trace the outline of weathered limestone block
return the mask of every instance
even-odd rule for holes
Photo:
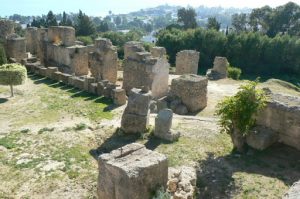
[[[54,72],[52,76],[52,79],[59,82],[61,81],[61,77],[60,79],[62,73],[58,71],[56,72]]]
[[[264,150],[270,146],[278,141],[278,137],[277,133],[270,129],[265,127],[260,126],[256,126],[255,128],[251,130],[249,134],[247,135],[246,140],[247,144],[253,148],[259,150]]]
[[[96,40],[95,41],[95,46],[94,44],[95,51],[89,53],[89,66],[91,70],[92,76],[95,77],[96,81],[104,80],[104,79],[108,80],[113,83],[116,83],[117,79],[118,61],[117,49],[116,47],[112,45],[111,41],[108,39],[100,38]]]
[[[26,29],[26,36],[25,34],[26,42],[26,51],[31,53],[32,54],[37,54],[38,50],[39,41],[38,36],[39,38],[38,28],[34,27],[30,27]]]
[[[141,91],[140,89],[135,89],[135,88],[131,90],[128,100],[127,106],[124,111],[122,118],[121,125],[122,130],[126,133],[141,133],[145,132],[149,123],[149,107],[151,98],[151,94],[150,92],[146,93]]]
[[[53,74],[58,71],[58,68],[56,67],[48,67],[46,71],[46,77],[50,79],[53,79]]]
[[[213,68],[209,70],[208,69],[207,75],[209,79],[214,80],[222,79],[227,78],[228,74],[228,71],[229,63],[226,57],[215,57],[214,64]]]
[[[126,43],[125,42],[124,49],[124,59],[127,59],[129,57],[135,57],[135,54],[138,52],[144,52],[145,50],[143,46],[142,42],[131,41]]]
[[[300,181],[299,181],[295,183],[294,183],[292,187],[289,190],[283,197],[283,199],[299,199],[300,197]]]
[[[60,76],[60,81],[67,85],[69,84],[69,80],[71,76],[72,78],[72,75],[64,73],[61,73]]]
[[[92,89],[90,88],[92,83],[96,82],[95,81],[95,78],[93,77],[85,77],[84,88],[85,91],[90,92],[88,91]]]
[[[193,113],[199,111],[203,109],[207,106],[207,89],[208,81],[207,77],[200,76],[196,75],[183,75],[180,77],[172,80],[171,89],[171,95],[172,95],[179,98],[183,104],[187,107],[188,111]]]
[[[68,77],[68,85],[70,86],[74,86],[74,80],[78,77],[73,76],[69,76],[71,77]],[[62,74],[64,74],[63,72]]]
[[[285,144],[297,148],[299,151],[300,149],[300,98],[295,96],[291,96],[279,94],[270,94],[270,98],[266,108],[259,114],[257,120],[257,124],[268,128],[278,133],[279,138],[279,142],[281,142]]]
[[[163,47],[152,47],[150,50],[151,53],[153,57],[157,57],[162,58],[166,56],[166,49]]]
[[[193,199],[196,192],[196,183],[197,177],[195,168],[189,167],[184,166],[180,168],[174,168],[170,167],[168,171],[168,181],[167,185],[168,191],[171,195],[173,199]]]
[[[27,71],[34,73],[35,72],[35,68],[42,65],[41,64],[38,60],[37,62],[33,63],[27,62],[25,65],[25,66],[27,69]]]
[[[38,30],[37,28],[38,35],[37,39],[38,43],[37,48],[37,56],[40,60],[43,65],[46,61],[47,55],[47,50],[48,34],[48,29],[44,28],[39,28]]]
[[[97,95],[97,83],[91,83],[90,87],[89,88],[89,92],[95,95]]]
[[[78,78],[74,78],[73,81],[74,87],[80,89],[80,90],[84,90],[84,81],[85,83],[84,79],[80,78],[76,77]]]
[[[144,145],[134,143],[110,152],[112,153],[100,155],[98,159],[99,167],[99,173],[97,190],[99,198],[104,199],[147,199],[152,197],[153,192],[159,187],[165,187],[167,183],[168,173],[168,162],[166,156],[156,152],[146,149]]]
[[[59,45],[65,46],[67,47],[75,45],[76,38],[75,35],[75,30],[73,27],[61,26],[53,26],[48,28],[48,42]]]
[[[149,52],[138,52],[130,56],[126,59],[124,63],[123,82],[123,87],[128,94],[132,88],[138,88],[147,87],[151,90],[153,98],[159,98],[167,95],[168,91],[169,68],[169,64],[165,58],[153,58]]]
[[[108,82],[104,88],[103,92],[103,96],[107,98],[112,98],[112,93],[115,88],[116,90],[116,85],[110,82],[109,83]]]
[[[112,97],[115,105],[120,106],[125,105],[123,104],[127,104],[126,103],[127,98],[126,93],[124,89],[113,89],[112,93]]]
[[[165,109],[160,111],[155,119],[155,126],[154,135],[159,138],[172,142],[178,140],[180,133],[178,132],[174,132],[172,129],[171,131],[173,115],[173,111],[169,109]]]
[[[15,58],[17,62],[19,62],[20,63],[22,59],[27,58],[26,51],[26,39],[15,34],[7,36],[5,48],[6,50],[6,54],[8,58]]]
[[[8,36],[14,33],[15,32],[14,27],[14,22],[10,20],[4,20],[0,19],[0,40],[5,41],[7,36]]]
[[[198,72],[198,66],[200,57],[200,53],[196,51],[192,50],[185,50],[178,53],[177,52],[176,59],[176,73],[177,75],[192,74],[197,74]]]
[[[47,68],[46,68],[42,66],[43,67],[39,67],[39,71],[38,74],[44,77],[46,77],[47,72]]]

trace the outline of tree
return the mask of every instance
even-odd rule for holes
[[[7,63],[7,59],[6,54],[4,48],[0,42],[0,66]]]
[[[83,11],[79,10],[79,13],[77,18],[77,22],[75,26],[76,28],[76,35],[79,36],[86,36],[94,34],[96,30],[94,25],[93,23],[88,16],[81,12]]]
[[[184,28],[187,29],[191,28],[192,29],[197,27],[196,17],[197,15],[194,9],[192,8],[183,8],[179,9],[177,14],[178,16],[178,21],[179,23],[183,23]]]
[[[115,23],[117,26],[121,25],[122,21],[121,17],[119,16],[118,15],[115,19]]]
[[[253,9],[249,17],[249,23],[253,31],[261,31],[265,33],[266,33],[269,27],[270,19],[271,18],[272,8],[268,6],[263,6],[265,7],[254,9]]]
[[[246,31],[247,29],[247,15],[243,13],[241,14],[236,14],[232,15],[232,25],[237,32],[239,33],[243,31]]]
[[[255,116],[264,108],[266,104],[267,98],[263,90],[255,88],[258,84],[258,80],[254,81],[250,81],[246,84],[241,86],[239,92],[235,96],[227,97],[221,102],[217,106],[216,115],[220,116],[220,120],[221,132],[227,133],[231,136],[234,147],[240,152],[244,152],[245,142],[245,138],[251,129],[255,124]]]
[[[55,16],[52,11],[49,11],[47,15],[46,22],[46,27],[55,26],[59,25],[58,24]]]
[[[214,29],[218,31],[220,30],[221,24],[217,21],[215,17],[211,17],[213,18],[208,18],[207,28],[210,29]]]
[[[0,67],[0,85],[9,85],[11,90],[11,97],[15,96],[14,95],[13,86],[24,84],[27,77],[27,72],[25,67],[21,65],[17,64],[5,64],[1,66]]]

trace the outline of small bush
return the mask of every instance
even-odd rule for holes
[[[0,42],[0,65],[6,64],[7,63],[7,59],[5,51],[3,46]]]
[[[239,80],[242,73],[242,70],[239,68],[234,67],[230,66],[228,68],[228,77],[233,79],[235,80]]]
[[[45,132],[53,132],[55,128],[50,128],[46,127],[41,129],[38,131],[38,134],[41,134]]]
[[[77,40],[83,42],[85,46],[86,45],[90,45],[93,44],[93,39],[89,36],[81,36],[77,37]]]
[[[5,64],[0,66],[0,85],[9,85],[11,89],[11,95],[14,96],[13,90],[13,86],[18,85],[24,84],[27,77],[27,71],[25,67],[19,64]]]
[[[81,131],[86,129],[89,127],[84,123],[79,123],[81,124],[76,124],[76,126],[74,128],[75,131]]]

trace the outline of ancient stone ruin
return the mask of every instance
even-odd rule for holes
[[[144,52],[145,50],[143,46],[142,42],[132,41],[125,43],[124,48],[124,59],[127,59],[129,57],[134,57],[137,52]]]
[[[163,47],[152,47],[150,50],[151,54],[153,57],[157,57],[161,58],[166,57],[166,49]]]
[[[6,37],[6,42],[5,47],[6,53],[8,58],[14,58],[16,62],[22,63],[20,62],[25,58],[27,58],[26,51],[26,39],[23,37],[19,37],[18,35],[14,34],[13,34]]]
[[[150,92],[146,92],[140,89],[137,89],[133,88],[130,93],[128,98],[128,102],[127,106],[124,111],[122,118],[121,125],[121,129],[126,133],[144,133],[146,130],[148,126],[149,122],[149,116],[150,112],[149,109],[150,101],[152,97]]]
[[[154,135],[159,138],[172,142],[178,140],[180,133],[178,132],[173,131],[171,128],[172,127],[173,111],[169,109],[165,109],[160,111],[155,119],[155,126]]]
[[[254,145],[254,148],[259,148],[264,149],[272,144],[277,141],[293,147],[300,150],[300,98],[295,96],[291,96],[278,94],[269,93],[269,102],[266,107],[258,116],[257,121],[257,125],[265,128],[258,133],[251,136],[259,137],[260,142],[256,142],[256,145]],[[249,143],[252,147],[253,146],[252,142]],[[257,147],[257,143],[262,143]],[[259,136],[263,134],[265,136]]]
[[[183,75],[178,78],[172,80],[171,88],[170,93],[171,102],[170,103],[171,108],[175,110],[176,113],[178,108],[182,109],[182,105],[183,105],[187,108],[188,112],[193,113],[197,112],[203,109],[207,106],[207,90],[208,80],[206,77],[195,75]]]
[[[111,40],[107,39],[100,38],[95,40],[94,51],[89,53],[89,65],[92,75],[97,81],[102,80],[108,80],[113,83],[116,83],[117,79],[118,61],[117,48],[112,45]]]
[[[134,144],[127,145],[111,152],[112,153],[100,155],[98,159],[99,168],[98,189],[98,197],[102,199],[145,199],[151,198],[154,191],[159,187],[166,187],[168,176],[168,164],[166,156],[150,150],[146,149],[144,145],[133,143]]]
[[[124,64],[123,83],[123,87],[128,94],[132,88],[136,88],[147,87],[151,90],[153,98],[159,98],[167,95],[168,90],[169,68],[169,64],[165,57],[155,57],[151,56],[151,53],[144,51],[140,51],[143,50],[139,45],[132,45],[136,43],[129,42],[131,43],[125,45],[126,52]]]
[[[14,27],[14,22],[9,20],[4,20],[0,19],[0,41],[3,40],[1,41],[5,41],[7,36],[8,36],[14,33],[15,32]]]
[[[200,57],[200,53],[196,51],[192,50],[183,50],[185,51],[180,51],[176,56],[176,73],[177,75],[192,74],[197,74],[198,72],[198,66]]]
[[[229,63],[226,57],[215,57],[214,64],[213,68],[208,70],[207,73],[208,78],[211,80],[215,80],[227,78],[228,75],[228,71]]]

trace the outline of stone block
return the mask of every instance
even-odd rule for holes
[[[112,153],[100,155],[98,159],[99,167],[98,187],[97,188],[98,197],[102,199],[146,199],[151,198],[154,191],[159,187],[166,187],[168,176],[168,162],[166,156],[156,152],[146,149],[144,145],[134,143],[110,152]]]
[[[58,71],[58,68],[56,67],[48,67],[46,71],[46,77],[50,79],[53,79],[53,74]]]
[[[176,73],[177,75],[192,74],[197,74],[198,72],[198,66],[200,57],[200,53],[196,51],[192,50],[185,50],[178,53],[177,52],[176,59]]]
[[[189,112],[193,113],[199,111],[203,109],[207,106],[207,89],[208,81],[207,77],[194,75],[184,75],[180,77],[172,80],[171,89],[171,95],[175,96],[181,100],[182,104],[186,106]]]
[[[215,80],[227,78],[228,74],[228,71],[229,63],[226,57],[215,57],[214,64],[213,68],[208,71],[207,74],[208,78],[211,80]]]
[[[75,45],[76,38],[75,35],[75,30],[73,27],[61,26],[53,26],[48,28],[48,42],[55,44],[57,44],[68,47],[71,46]]]
[[[88,92],[89,92],[90,88],[90,85],[95,82],[95,78],[93,77],[85,77],[84,82],[84,90]]]
[[[145,116],[138,115],[136,114],[124,113],[122,117],[121,124],[121,129],[127,134],[134,134],[147,132],[146,131],[149,124],[149,116],[150,112]]]
[[[74,82],[74,87],[79,89],[83,91],[84,89],[84,79],[78,78],[74,78],[73,82],[74,80],[73,84]]]
[[[131,41],[126,43],[125,42],[124,49],[124,59],[127,59],[129,57],[135,57],[137,52],[144,52],[145,50],[143,46],[143,43],[141,42]]]
[[[99,95],[97,93],[97,85],[99,84],[95,83],[91,83],[89,88],[89,92],[95,95]]]
[[[69,83],[70,77],[72,77],[72,75],[64,73],[61,73],[60,76],[60,82],[61,80],[64,84],[68,85]]]
[[[46,77],[47,69],[48,68],[43,67],[39,67],[39,71],[38,74],[44,77]]]
[[[129,95],[127,107],[126,106],[125,112],[128,113],[136,114],[141,116],[145,116],[148,115],[150,102],[151,98],[151,94],[150,92],[146,93],[143,92],[139,89],[134,89],[136,88],[132,89]]]
[[[26,51],[26,39],[23,37],[19,37],[18,35],[14,34],[13,35],[9,35],[6,39],[5,49],[7,57],[9,58],[13,58],[17,61],[15,62],[21,63],[21,60],[27,58]]]
[[[278,141],[278,134],[272,130],[268,128],[260,126],[256,126],[255,128],[250,131],[246,138],[246,141],[248,145],[255,149],[260,150],[264,150],[270,146]]]
[[[15,28],[14,21],[8,20],[0,19],[0,40],[1,40],[5,41],[6,37],[14,33],[15,31],[14,26]]]
[[[59,82],[61,81],[61,75],[62,73],[58,71],[56,72],[54,72],[52,76],[52,79]]]
[[[163,47],[152,47],[150,50],[151,53],[153,57],[157,57],[162,58],[166,56],[166,49]]]
[[[120,106],[124,105],[126,104],[127,98],[126,93],[124,89],[113,89],[112,92],[112,97],[115,105]]]

